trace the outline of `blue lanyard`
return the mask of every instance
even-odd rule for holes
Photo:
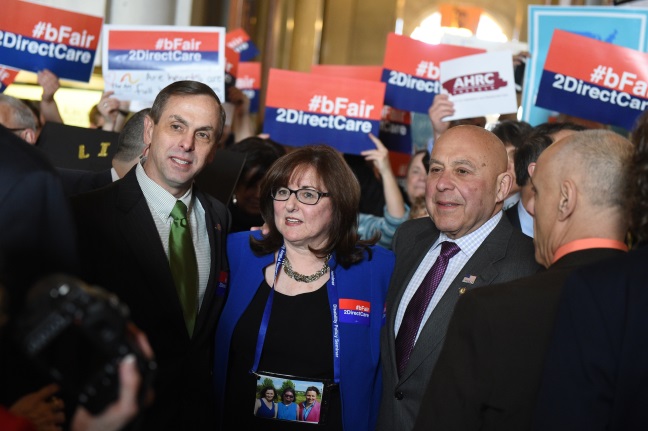
[[[338,295],[335,277],[335,273],[332,267],[330,269],[330,278],[327,284],[327,289],[332,317],[333,349],[334,373],[334,382],[339,384],[340,378],[340,340],[338,310]],[[285,245],[282,245],[278,253],[277,261],[275,267],[273,283],[264,310],[258,334],[255,351],[254,362],[251,372],[256,373],[258,369],[271,313],[276,281],[285,256]]]

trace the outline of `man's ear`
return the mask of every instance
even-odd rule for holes
[[[528,166],[527,170],[529,175],[530,176],[532,177],[536,166],[536,162],[531,162]]]
[[[506,197],[507,197],[512,186],[512,178],[511,174],[507,171],[502,173],[498,175],[497,180],[498,189],[496,195],[496,203],[503,202]]]
[[[577,191],[574,183],[570,180],[566,180],[561,183],[560,190],[560,195],[558,209],[558,220],[565,221],[574,211],[576,206],[577,198]]]
[[[146,150],[151,145],[152,139],[152,135],[154,126],[154,122],[150,116],[146,115],[144,118],[144,125],[143,140],[145,144]],[[145,151],[143,151],[144,155]]]
[[[25,128],[20,135],[20,137],[28,143],[32,145],[35,145],[37,140],[36,136],[36,132],[35,130],[30,128]]]

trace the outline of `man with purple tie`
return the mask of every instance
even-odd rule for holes
[[[381,339],[381,352],[383,371],[383,392],[377,430],[411,430],[419,410],[421,400],[442,346],[449,320],[459,296],[470,289],[519,278],[536,272],[540,267],[534,261],[532,240],[513,228],[502,212],[503,202],[509,191],[512,179],[507,171],[508,159],[504,144],[492,133],[480,127],[466,125],[453,127],[442,134],[435,143],[431,153],[426,189],[426,206],[430,217],[405,222],[396,233],[393,245],[396,256],[396,264],[387,298],[386,322]]]

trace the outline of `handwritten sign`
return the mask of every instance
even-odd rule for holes
[[[106,25],[103,40],[103,70],[105,89],[114,91],[117,98],[128,100],[154,100],[159,91],[171,83],[180,80],[192,80],[199,81],[211,87],[221,100],[225,100],[225,61],[224,28],[220,27],[143,26],[128,26]]]
[[[378,134],[383,104],[385,86],[383,83],[320,75],[316,75],[275,69],[271,69],[269,76],[263,132],[270,134],[272,139],[285,145],[298,146],[319,143],[326,143],[345,153],[358,154],[363,150],[375,147],[368,137],[368,133]]]
[[[86,82],[90,80],[103,19],[99,17],[73,12],[24,1],[15,1],[4,7],[0,17],[0,58],[5,66],[36,72],[48,68],[59,77]]]

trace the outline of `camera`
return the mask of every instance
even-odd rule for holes
[[[79,279],[63,275],[53,275],[42,280],[30,289],[23,312],[18,316],[16,323],[16,334],[19,344],[40,369],[60,384],[64,392],[76,397],[77,402],[94,414],[98,414],[119,397],[119,363],[125,355],[134,354],[142,380],[139,393],[139,401],[141,406],[151,386],[156,367],[155,361],[146,358],[136,342],[130,324],[130,311],[115,295],[102,288],[88,285]]]

